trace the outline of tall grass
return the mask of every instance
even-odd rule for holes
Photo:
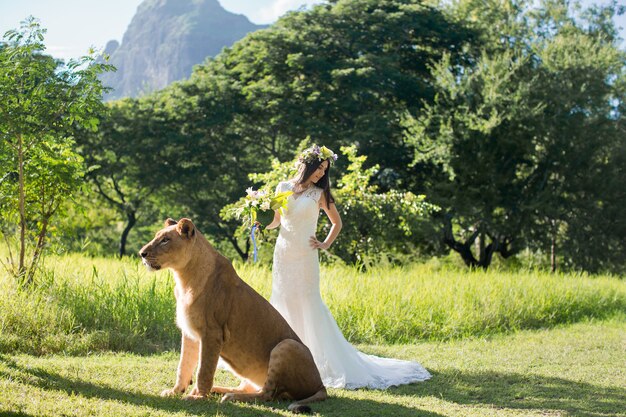
[[[20,351],[37,354],[60,352],[78,354],[96,350],[109,350],[149,352],[175,348],[181,336],[174,324],[175,304],[173,293],[174,285],[167,272],[148,274],[136,259],[87,258],[77,254],[59,257],[49,257],[37,279],[35,288],[21,289],[16,286],[13,280],[5,275],[0,276],[0,351]]]
[[[555,274],[539,271],[509,272],[495,271],[473,271],[439,268],[415,264],[404,267],[387,267],[373,268],[365,273],[344,265],[322,268],[321,289],[322,295],[338,323],[350,341],[360,343],[412,343],[422,339],[438,340],[487,335],[515,330],[540,328],[575,322],[585,318],[603,318],[621,311],[626,311],[626,280],[611,276],[591,276],[584,274]],[[237,267],[241,276],[266,297],[271,293],[271,272],[266,268],[259,268],[249,265],[242,265]]]
[[[405,267],[381,267],[362,272],[347,266],[322,267],[321,293],[348,339],[353,342],[376,343],[411,343],[427,339],[440,340],[485,335],[522,329],[547,327],[593,317],[601,318],[626,310],[626,282],[618,277],[575,274],[551,274],[537,271],[517,272],[474,272],[440,269],[424,265],[413,265]],[[74,254],[48,258],[33,290],[19,290],[11,278],[0,271],[0,352],[55,353],[83,354],[93,351],[113,350],[146,353],[177,348],[180,336],[174,321],[175,307],[172,276],[166,271],[150,274],[134,259],[89,258]],[[235,264],[240,276],[268,299],[271,291],[271,270],[265,265]]]

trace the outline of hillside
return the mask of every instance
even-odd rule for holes
[[[231,13],[222,8],[217,0],[145,0],[139,7],[124,35],[121,44],[113,40],[108,43],[104,52],[110,56],[110,63],[117,68],[116,72],[104,74],[101,78],[105,85],[114,89],[104,99],[109,100],[125,97],[135,97],[164,87],[174,81],[189,77],[194,65],[201,63],[208,57],[217,55],[223,48],[231,45],[248,33],[264,27],[251,23],[245,16]]]

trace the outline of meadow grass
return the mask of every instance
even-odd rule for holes
[[[383,390],[329,390],[329,400],[311,405],[315,415],[331,417],[369,416],[420,417],[546,417],[621,417],[626,417],[626,364],[624,360],[626,337],[626,315],[604,320],[586,319],[579,323],[559,326],[546,330],[528,330],[479,338],[424,342],[408,345],[358,345],[367,353],[420,361],[434,375],[429,381]],[[178,356],[174,351],[147,356],[124,353],[100,353],[88,356],[47,355],[42,357],[19,354],[0,354],[0,416],[227,416],[248,417],[291,416],[284,402],[250,404],[232,403],[220,404],[218,395],[193,403],[177,398],[160,398],[158,393],[174,384]],[[215,383],[233,387],[238,382],[225,371],[217,370]]]
[[[425,340],[447,340],[504,333],[522,329],[548,328],[563,323],[572,323],[588,318],[604,318],[626,310],[626,282],[619,277],[576,274],[553,274],[537,271],[513,272],[448,269],[416,264],[404,267],[380,267],[362,271],[347,266],[335,265],[322,268],[321,293],[347,338],[354,343],[412,343]],[[137,259],[89,258],[76,254],[47,257],[33,289],[21,290],[5,272],[0,273],[0,352],[23,352],[37,355],[54,353],[83,354],[96,351],[122,351],[146,354],[178,348],[180,336],[174,321],[173,279],[168,271],[149,274]],[[266,265],[236,263],[235,267],[243,279],[268,299],[271,292],[271,269]]]
[[[562,323],[573,323],[585,317],[603,318],[626,309],[626,281],[613,276],[591,276],[584,274],[554,274],[538,271],[521,271],[515,272],[448,269],[415,264],[409,266],[372,268],[365,272],[346,266],[322,267],[321,293],[335,318],[350,340],[357,343],[410,343],[423,339],[440,340],[486,335],[522,329],[549,327]],[[238,271],[249,283],[267,298],[271,292],[271,273],[269,269],[248,264],[238,265]]]

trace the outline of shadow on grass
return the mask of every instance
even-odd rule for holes
[[[434,396],[456,404],[493,406],[514,409],[532,409],[567,413],[568,416],[603,417],[614,416],[618,413],[623,413],[626,402],[626,388],[606,387],[554,377],[485,371],[472,373],[453,370],[446,370],[441,372],[434,372],[431,380],[423,383],[404,386],[390,389],[389,394],[397,395]]]
[[[433,378],[426,382],[389,389],[384,394],[393,397],[413,396],[442,398],[445,402],[461,405],[494,407],[523,410],[540,410],[578,417],[608,417],[623,412],[623,406],[626,402],[626,388],[606,387],[554,377],[485,371],[481,372],[466,372],[450,369],[433,373]],[[288,403],[283,402],[264,403],[260,409],[256,406],[237,403],[220,404],[218,396],[210,397],[207,401],[187,402],[177,398],[162,398],[158,396],[128,391],[76,378],[68,378],[41,368],[22,366],[9,357],[0,355],[0,362],[8,368],[8,372],[0,370],[0,377],[47,390],[53,390],[90,398],[109,400],[171,412],[183,412],[192,415],[216,414],[246,416],[278,416],[286,410]],[[384,402],[384,395],[382,400],[345,398],[331,396],[326,402],[311,404],[314,412],[326,417],[351,415],[366,416],[392,415],[396,417],[438,417],[442,415],[412,407]]]
[[[212,396],[205,400],[197,401],[185,401],[180,398],[165,398],[155,395],[149,395],[120,389],[79,379],[67,378],[56,373],[39,368],[22,366],[10,358],[0,355],[0,362],[12,370],[10,374],[0,370],[0,378],[10,379],[42,389],[63,392],[69,395],[79,395],[85,398],[96,398],[102,400],[111,400],[131,405],[151,408],[171,412],[184,412],[190,415],[204,416],[208,414],[213,415],[219,412],[226,415],[258,415],[258,412],[247,405],[238,403],[232,403],[220,404],[218,395]],[[269,409],[262,414],[266,416],[282,416]]]
[[[79,379],[64,377],[57,373],[40,368],[22,366],[12,359],[0,354],[0,362],[13,371],[9,373],[0,370],[0,378],[12,379],[17,382],[46,390],[52,390],[65,393],[69,395],[79,395],[85,398],[96,398],[102,400],[111,400],[137,406],[147,407],[169,412],[178,412],[183,411],[187,414],[201,416],[218,414],[244,416],[282,416],[278,411],[286,411],[289,402],[257,403],[263,408],[241,403],[219,403],[219,396],[212,396],[204,401],[184,401],[179,398],[163,398],[159,396],[127,391]],[[357,415],[361,417],[371,416],[392,415],[396,417],[443,417],[438,414],[409,407],[370,400],[339,398],[331,398],[324,402],[311,404],[314,413],[322,415],[336,416]]]
[[[443,417],[443,414],[433,412],[386,402],[369,399],[337,398],[332,396],[324,402],[312,404],[313,412],[321,416],[330,417],[344,417],[348,416],[369,417],[391,416],[396,417]]]

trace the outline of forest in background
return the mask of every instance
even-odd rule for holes
[[[365,266],[383,261],[403,263],[452,253],[469,266],[487,268],[496,258],[514,262],[522,253],[539,258],[539,267],[622,273],[626,264],[626,173],[626,129],[623,118],[626,95],[626,58],[611,17],[622,10],[616,3],[583,10],[565,1],[462,0],[438,3],[403,0],[339,0],[288,14],[269,28],[252,33],[195,69],[191,77],[148,96],[103,103],[99,73],[113,69],[90,56],[67,64],[42,54],[45,32],[33,19],[4,37],[0,49],[0,228],[8,246],[17,248],[2,264],[29,282],[45,249],[98,255],[133,254],[168,217],[189,217],[228,257],[249,259],[252,243],[223,208],[243,197],[246,188],[286,177],[297,152],[310,143],[324,144],[340,154],[331,174],[344,229],[326,259]],[[267,244],[262,261],[271,259]]]

